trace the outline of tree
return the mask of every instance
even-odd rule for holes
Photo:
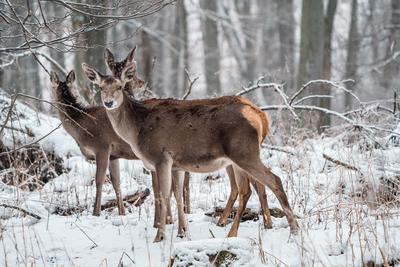
[[[185,0],[184,5],[186,13],[187,33],[187,48],[188,66],[189,74],[193,76],[198,76],[199,78],[193,86],[191,96],[196,97],[205,97],[207,94],[207,89],[206,76],[205,65],[203,33],[201,28],[202,24],[200,12],[199,0]]]
[[[322,77],[323,53],[324,44],[323,40],[324,21],[323,2],[319,0],[304,0],[302,5],[301,28],[300,58],[298,72],[297,85],[299,86],[312,79],[317,79]]]
[[[332,58],[331,54],[332,48],[332,40],[333,24],[336,11],[337,4],[337,0],[329,0],[326,12],[324,19],[324,44],[323,67],[323,78],[327,80],[331,79]],[[330,117],[326,114],[321,114],[319,119],[319,126],[323,126],[330,125]],[[320,101],[321,108],[322,107],[329,109],[331,108],[331,98],[322,98]],[[330,95],[330,86],[324,85],[323,88],[323,94]]]
[[[204,21],[204,25],[203,29],[204,33],[205,53],[206,75],[207,81],[207,85],[209,88],[209,94],[215,94],[220,95],[221,91],[219,77],[219,56],[220,58],[218,39],[218,29],[217,24],[216,17],[211,15],[217,13],[217,4],[215,0],[204,0],[201,2],[203,10],[206,14]],[[208,16],[207,13],[211,13]]]
[[[391,0],[391,9],[390,28],[389,41],[387,50],[386,55],[388,58],[392,56],[393,53],[400,50],[400,1],[396,0]],[[399,70],[400,72],[399,62],[393,61],[386,65],[384,69],[383,86],[387,89],[398,90],[400,86],[399,77]]]
[[[351,13],[350,18],[351,18],[349,31],[348,35],[347,58],[346,62],[345,79],[351,79],[356,80],[358,54],[360,39],[358,31],[358,0],[352,0],[351,9]],[[352,99],[350,94],[346,94],[345,99],[345,108],[350,109],[352,104]],[[354,83],[352,82],[347,83],[347,88],[354,91]]]
[[[295,46],[295,23],[293,5],[293,0],[276,0],[278,7],[278,17],[282,18],[278,20],[279,40],[280,45],[279,48],[279,52],[280,66],[284,74],[287,78],[287,87],[292,88],[294,84],[294,75],[295,71],[294,62],[295,56],[294,52]]]

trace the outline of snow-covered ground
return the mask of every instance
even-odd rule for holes
[[[203,214],[215,206],[223,206],[229,194],[229,183],[224,171],[219,172],[221,179],[206,181],[204,174],[193,174],[191,180],[191,196],[192,214],[187,215],[189,237],[181,239],[177,237],[177,224],[169,225],[167,239],[160,243],[152,243],[157,230],[153,228],[154,203],[152,194],[141,207],[132,207],[126,216],[119,216],[116,209],[111,212],[102,212],[101,217],[93,217],[91,213],[95,192],[94,178],[95,166],[83,158],[75,142],[61,127],[39,143],[46,149],[54,151],[64,159],[64,164],[70,171],[55,178],[39,190],[30,192],[0,183],[0,202],[21,207],[41,216],[41,220],[21,215],[18,211],[0,207],[0,266],[115,266],[119,264],[126,266],[167,266],[170,259],[176,254],[174,265],[183,266],[189,262],[197,266],[207,266],[209,255],[222,250],[228,250],[237,256],[232,266],[361,266],[369,261],[384,263],[400,258],[400,213],[397,207],[367,205],[366,200],[375,201],[375,192],[380,190],[380,177],[393,177],[398,175],[400,160],[400,148],[390,146],[386,149],[366,148],[358,142],[349,141],[348,134],[344,132],[337,136],[303,140],[294,147],[284,147],[293,154],[263,149],[262,154],[263,161],[281,178],[302,230],[298,236],[290,236],[286,218],[273,218],[273,230],[263,230],[262,220],[241,222],[238,238],[226,239],[230,224],[223,228],[216,226],[215,220]],[[7,125],[17,128],[29,127],[35,136],[31,138],[25,134],[5,129],[3,143],[12,149],[17,139],[21,145],[34,141],[57,127],[61,122],[56,118],[38,113],[17,101],[16,112],[25,116],[12,119]],[[145,187],[151,188],[150,176],[144,173],[142,162],[121,160],[121,186],[124,195]],[[82,214],[69,216],[52,215],[55,207],[68,207],[76,205],[88,206],[88,210]],[[323,154],[357,167],[358,171],[352,170],[325,160]],[[113,187],[109,183],[103,187],[103,202],[114,197]],[[247,206],[258,210],[258,198],[253,194]],[[6,95],[0,94],[0,111],[10,103]],[[268,191],[270,207],[280,207],[272,192]],[[6,109],[1,112],[0,126],[5,119]]]

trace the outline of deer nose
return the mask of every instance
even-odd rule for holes
[[[104,105],[109,108],[111,108],[113,104],[113,101],[104,101]]]

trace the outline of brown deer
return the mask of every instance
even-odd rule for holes
[[[248,100],[241,97],[229,96],[212,99],[196,100],[185,100],[155,99],[142,102],[131,98],[124,88],[128,82],[137,83],[136,66],[133,61],[123,67],[120,77],[116,78],[109,75],[103,75],[93,68],[84,63],[83,68],[88,78],[100,87],[101,97],[103,104],[106,108],[107,114],[114,129],[121,138],[129,144],[134,152],[143,162],[147,168],[156,172],[159,179],[161,201],[160,224],[154,242],[164,240],[167,206],[172,181],[171,170],[195,172],[212,172],[231,165],[237,179],[248,176],[271,189],[278,199],[287,218],[292,233],[298,233],[298,225],[283,188],[281,179],[262,163],[260,157],[260,146],[265,128],[262,118],[266,116],[262,111]],[[243,208],[241,202],[239,209]]]
[[[73,87],[75,79],[75,75],[72,70],[67,76],[65,82],[60,81],[56,73],[51,71],[50,78],[53,90],[53,96],[57,104],[58,110],[58,114],[66,131],[72,136],[79,146],[82,153],[87,159],[96,161],[96,197],[94,206],[93,215],[99,216],[100,212],[102,188],[105,180],[107,167],[109,170],[111,181],[116,194],[118,208],[120,216],[125,214],[124,206],[122,201],[120,187],[119,158],[134,160],[138,160],[138,158],[132,151],[129,145],[120,138],[114,131],[108,118],[104,107],[88,107],[84,105],[78,100],[73,91]],[[178,205],[182,205],[182,201],[177,201],[182,198],[181,193],[183,189],[183,178],[181,173],[173,172],[174,184],[173,189]],[[157,207],[158,193],[158,183],[156,175],[152,172],[153,187]],[[154,226],[157,227],[157,221],[158,214],[155,214]],[[170,218],[170,206],[168,206],[168,212]]]
[[[239,192],[244,203],[246,204],[251,194],[250,185],[250,179],[244,177],[240,181],[240,186],[237,186],[233,169],[230,165],[226,170],[229,178],[231,190],[226,207],[217,224],[219,226],[226,226],[227,220],[231,212]],[[117,62],[109,49],[106,49],[104,55],[106,64],[110,70],[114,78],[121,78],[121,73],[125,66],[134,62],[134,55],[136,48],[135,46],[124,60]],[[259,197],[263,219],[265,229],[272,229],[272,221],[268,206],[267,197],[264,186],[254,181],[252,183]],[[134,92],[138,90],[138,88],[143,88],[144,84],[139,79],[138,81],[134,80],[126,83],[124,90],[130,92]],[[238,212],[237,211],[231,230],[233,236],[236,236],[237,231],[243,210]],[[266,116],[262,116],[263,130],[263,141],[268,133],[269,123]],[[190,208],[190,201],[188,198],[184,198],[184,207],[188,209]],[[185,176],[185,183],[184,190],[189,191],[188,181],[189,177]]]

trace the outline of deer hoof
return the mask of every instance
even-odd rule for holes
[[[226,221],[218,221],[216,225],[220,227],[225,227],[227,223]]]
[[[164,240],[164,234],[161,233],[160,230],[157,232],[157,234],[153,242],[155,243],[160,242]]]

